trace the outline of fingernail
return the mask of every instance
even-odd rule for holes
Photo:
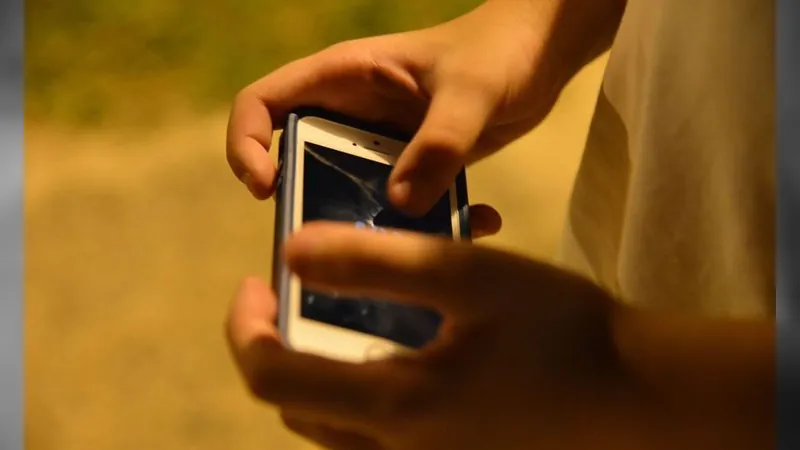
[[[407,214],[414,216],[423,216],[434,205],[427,202],[435,195],[430,184],[424,180],[418,179],[404,180],[393,187],[391,194],[393,203]]]
[[[401,205],[405,205],[409,202],[411,194],[411,182],[408,180],[403,180],[393,184],[390,189],[391,190],[390,195],[395,203],[397,203]]]

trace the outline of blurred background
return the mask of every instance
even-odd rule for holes
[[[386,0],[216,1],[26,0],[26,256],[26,448],[30,450],[257,449],[295,450],[313,448],[282,429],[274,411],[251,402],[229,362],[221,327],[229,299],[243,275],[267,275],[270,271],[273,203],[254,201],[228,171],[224,156],[224,135],[229,101],[240,88],[282,64],[345,39],[422,27],[450,19],[477,5],[478,0]],[[505,217],[504,231],[484,243],[551,259],[556,251],[572,180],[580,157],[604,63],[600,59],[572,82],[551,116],[540,128],[469,172],[471,200],[493,204]]]

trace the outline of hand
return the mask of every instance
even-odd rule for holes
[[[564,80],[549,67],[543,51],[545,23],[537,23],[537,15],[526,1],[512,8],[504,2],[490,1],[474,11],[451,22],[424,30],[357,40],[340,44],[282,67],[242,90],[232,107],[227,138],[227,157],[233,171],[257,198],[264,199],[271,195],[275,186],[276,168],[265,152],[270,148],[273,130],[281,125],[290,111],[302,106],[320,107],[372,122],[388,124],[416,134],[394,169],[389,181],[389,198],[398,208],[414,216],[426,213],[446,191],[463,165],[485,157],[527,132],[540,122],[553,106]]]
[[[285,246],[287,264],[306,284],[320,290],[387,299],[438,309],[446,318],[440,337],[416,354],[361,364],[348,364],[283,349],[273,324],[276,312],[275,295],[259,280],[246,281],[235,299],[227,326],[232,353],[254,396],[279,408],[288,427],[323,446],[339,450],[415,450],[631,448],[627,430],[640,430],[638,397],[617,360],[608,322],[617,304],[606,292],[580,277],[542,263],[496,250],[411,233],[389,234],[358,230],[345,225],[318,223],[306,225]]]

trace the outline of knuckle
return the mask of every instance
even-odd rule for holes
[[[233,99],[233,111],[236,111],[237,107],[247,102],[252,100],[255,96],[253,85],[252,84],[243,88],[236,93]]]
[[[279,402],[280,398],[281,385],[280,378],[274,369],[269,367],[259,366],[251,369],[246,376],[246,385],[251,395],[259,399],[268,403],[274,404]]]
[[[466,92],[471,92],[476,95],[482,95],[495,93],[496,89],[503,84],[497,82],[498,77],[494,68],[490,67],[483,67],[472,64],[465,68],[461,60],[451,60],[449,64],[444,64],[438,67],[436,74],[438,79],[450,86]]]
[[[234,96],[229,115],[226,133],[226,149],[229,157],[235,157],[238,150],[237,145],[241,137],[241,132],[238,125],[241,120],[241,112],[244,106],[255,97],[251,87],[245,87]]]
[[[272,343],[259,340],[252,343],[245,351],[244,357],[243,372],[247,389],[252,396],[268,403],[275,404],[280,403],[282,394],[286,390],[284,373],[274,364],[270,363],[269,347],[273,345]]]
[[[249,85],[241,89],[234,95],[233,100],[233,104],[236,105],[241,103],[248,98],[251,94],[250,95],[251,89]]]
[[[242,281],[240,285],[240,291],[243,292],[260,289],[264,287],[264,283],[259,277],[250,275],[245,277]]]
[[[253,373],[248,373],[245,378],[246,386],[248,391],[252,396],[261,400],[268,400],[269,394],[269,390],[263,382],[262,384],[262,379],[258,376]]]
[[[465,147],[465,140],[459,131],[455,129],[444,126],[428,132],[423,141],[426,152],[428,152],[430,157],[437,158],[448,159],[461,156],[470,149]]]
[[[325,51],[332,56],[345,57],[359,52],[362,44],[360,39],[351,39],[349,40],[341,41],[331,45]]]
[[[350,69],[350,75],[355,75],[364,83],[368,85],[374,85],[383,80],[389,78],[391,79],[394,74],[386,65],[379,62],[376,55],[381,53],[376,51],[373,39],[365,38],[344,41],[334,44],[327,49],[326,55],[331,61],[335,61],[340,67],[346,67]]]
[[[280,419],[284,427],[292,433],[299,436],[314,442],[319,438],[321,427],[317,424],[299,416],[289,414],[285,411],[281,411],[280,415]]]
[[[436,394],[431,382],[420,376],[411,376],[395,383],[390,387],[384,390],[375,403],[375,407],[372,416],[382,423],[395,424],[402,422],[409,422],[425,415],[430,409]]]
[[[301,420],[297,418],[297,417],[287,413],[285,410],[280,410],[280,419],[283,425],[289,430],[295,433],[299,434],[303,434],[303,428]]]

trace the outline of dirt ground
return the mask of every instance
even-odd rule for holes
[[[26,134],[26,368],[26,448],[30,450],[270,449],[291,450],[313,448],[282,429],[273,410],[256,404],[245,394],[230,362],[223,342],[222,323],[228,301],[240,278],[251,273],[266,276],[270,268],[273,210],[272,202],[254,202],[228,171],[223,154],[225,114],[211,117],[177,120],[167,129],[137,136],[112,130],[91,133],[59,130],[29,124]],[[491,203],[504,215],[505,227],[500,235],[485,242],[549,259],[556,249],[570,189],[594,103],[604,62],[597,62],[573,82],[544,126],[468,173],[472,201]]]

